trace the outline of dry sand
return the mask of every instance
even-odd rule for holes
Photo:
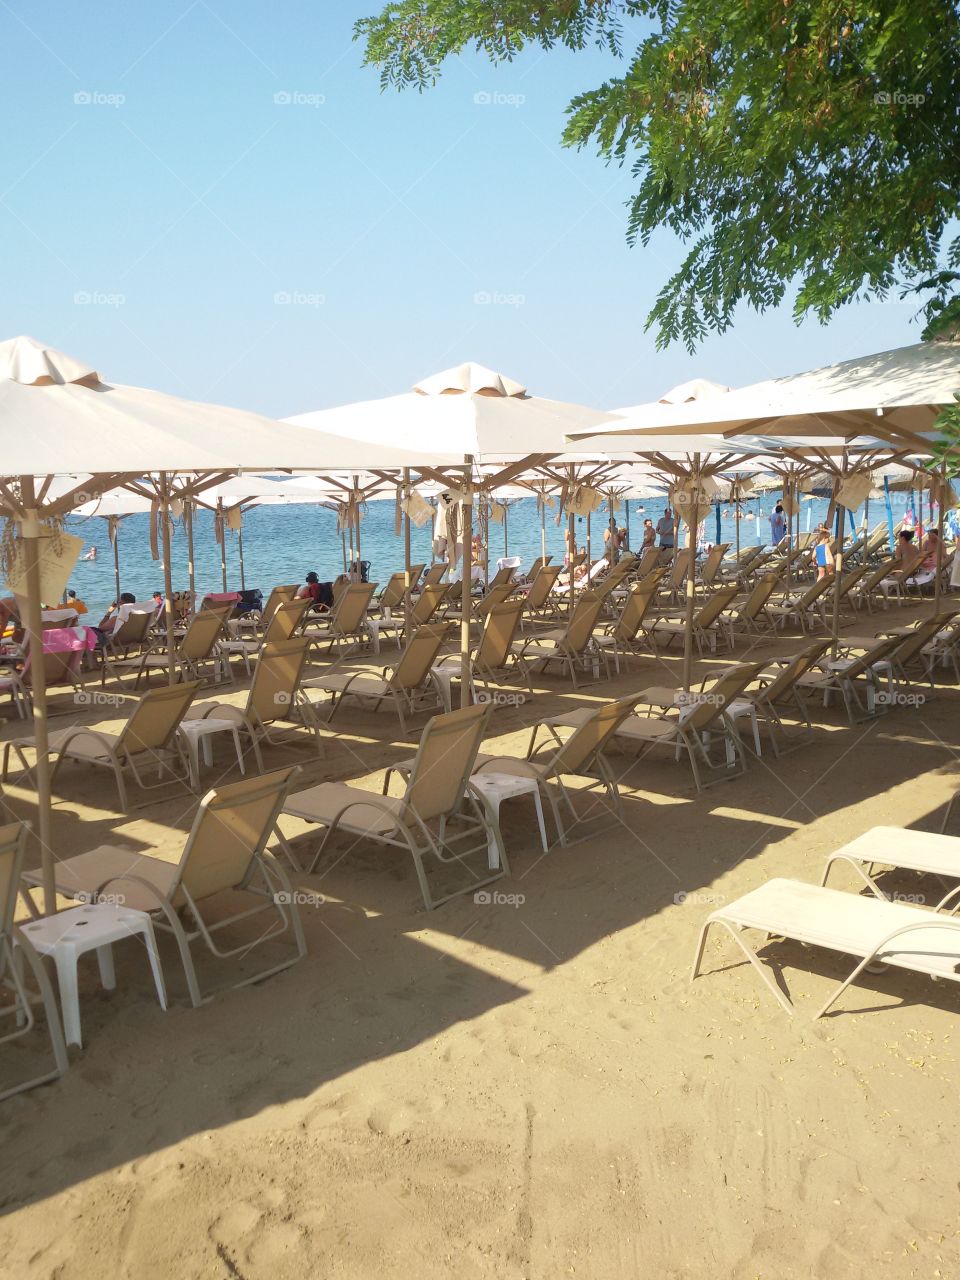
[[[503,826],[514,873],[495,887],[523,903],[479,906],[468,896],[425,914],[409,860],[372,848],[355,849],[324,874],[295,879],[328,900],[302,910],[311,954],[297,966],[255,987],[224,991],[200,1010],[190,1009],[174,954],[163,953],[174,1007],[161,1013],[137,942],[118,949],[118,992],[99,993],[92,956],[82,974],[84,1045],[64,1079],[0,1105],[3,1172],[0,1278],[262,1277],[665,1278],[960,1277],[959,987],[897,972],[868,976],[842,999],[837,1014],[814,1024],[809,1015],[846,969],[841,958],[779,942],[767,950],[799,1006],[789,1019],[726,943],[708,948],[707,974],[691,987],[688,974],[699,926],[715,901],[737,896],[775,874],[817,880],[825,853],[877,823],[934,828],[956,781],[958,691],[944,684],[935,699],[849,729],[840,711],[826,712],[814,742],[777,762],[767,751],[743,778],[695,795],[687,766],[651,756],[628,776],[625,824],[541,857],[529,800],[505,805]],[[141,795],[129,820],[118,814],[109,780],[71,772],[56,798],[55,837],[65,854],[93,846],[112,831],[131,842],[178,851],[194,802],[177,789]],[[331,742],[320,761],[305,748],[277,749],[269,761],[303,760],[307,779],[360,776],[410,752],[389,715],[350,710],[341,717],[346,747]],[[677,677],[648,659],[625,676],[572,694],[557,680],[541,679],[540,712]],[[530,706],[496,712],[497,745],[520,752]],[[5,789],[8,811],[29,818],[31,793],[13,783]],[[0,1057],[5,1073],[27,1059],[7,1046]],[[221,743],[208,783],[230,764]],[[236,970],[204,964],[209,981]]]

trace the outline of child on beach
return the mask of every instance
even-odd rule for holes
[[[817,568],[817,576],[819,580],[832,575],[835,568],[834,556],[831,546],[831,536],[828,530],[823,529],[818,534],[814,557]]]

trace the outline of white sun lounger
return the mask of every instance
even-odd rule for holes
[[[825,885],[834,863],[840,861],[848,863],[879,898],[887,898],[874,879],[874,866],[890,866],[960,880],[960,838],[931,832],[878,825],[833,853],[827,859],[821,883]],[[952,899],[960,896],[960,886],[954,886],[934,905],[939,911]]]
[[[859,958],[850,975],[840,983],[813,1017],[820,1018],[868,965],[880,963],[938,978],[960,979],[960,920],[939,916],[927,909],[785,879],[777,878],[711,913],[701,930],[691,980],[695,979],[700,971],[707,934],[714,924],[724,927],[788,1014],[795,1012],[792,1004],[742,937],[743,930],[759,930],[765,937],[782,937]]]

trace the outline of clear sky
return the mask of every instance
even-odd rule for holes
[[[695,375],[737,385],[919,340],[911,304],[867,304],[848,309],[826,329],[811,320],[796,328],[787,309],[761,317],[744,309],[733,332],[708,341],[693,358],[679,345],[659,354],[642,323],[659,286],[680,259],[681,245],[666,232],[648,249],[627,247],[625,233],[630,174],[559,146],[564,107],[573,94],[617,73],[617,61],[599,51],[534,53],[496,70],[474,55],[452,63],[431,92],[383,93],[351,37],[352,20],[377,9],[376,0],[149,0],[104,0],[82,5],[44,0],[0,0],[0,88],[4,117],[0,212],[3,265],[0,336],[29,333],[93,363],[107,380],[157,387],[172,393],[248,407],[279,416],[401,391],[428,373],[471,358],[497,368],[544,395],[610,408],[644,401]]]

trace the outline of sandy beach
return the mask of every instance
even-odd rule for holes
[[[469,895],[424,913],[409,859],[361,846],[294,880],[324,901],[302,909],[310,956],[281,975],[191,1009],[173,949],[162,950],[173,1007],[161,1013],[138,942],[117,949],[118,992],[100,993],[92,956],[81,972],[84,1043],[63,1080],[5,1102],[0,1119],[5,1164],[0,1277],[282,1277],[729,1277],[733,1280],[960,1275],[960,1199],[956,1163],[959,989],[898,971],[865,976],[820,1023],[809,1016],[846,969],[841,958],[778,941],[765,951],[798,1006],[789,1019],[727,942],[710,944],[704,978],[688,983],[697,932],[712,907],[778,874],[817,881],[826,853],[877,823],[935,829],[957,779],[957,689],[941,684],[935,698],[849,729],[841,709],[824,712],[814,742],[777,761],[767,750],[743,778],[695,794],[688,768],[662,752],[633,767],[624,780],[625,822],[543,856],[529,800],[507,803],[502,822],[513,874],[493,887],[507,898],[479,905]],[[77,852],[104,839],[178,854],[196,802],[179,787],[137,795],[129,818],[119,813],[108,781],[71,769],[58,789],[53,832],[62,852]],[[378,788],[383,766],[410,753],[390,715],[348,710],[319,760],[307,745],[272,750],[268,763],[302,762],[305,781],[351,777]],[[619,678],[572,693],[559,679],[539,678],[539,715],[678,676],[678,662],[644,659]],[[519,754],[533,716],[531,705],[496,709],[493,745]],[[9,812],[29,819],[33,795],[13,778],[4,791]],[[239,970],[203,959],[201,971],[214,986]],[[205,784],[235,769],[221,744]],[[915,606],[872,616],[877,626],[916,617]],[[314,846],[302,823],[283,820],[302,851]],[[751,658],[797,646],[791,640],[761,646]]]

